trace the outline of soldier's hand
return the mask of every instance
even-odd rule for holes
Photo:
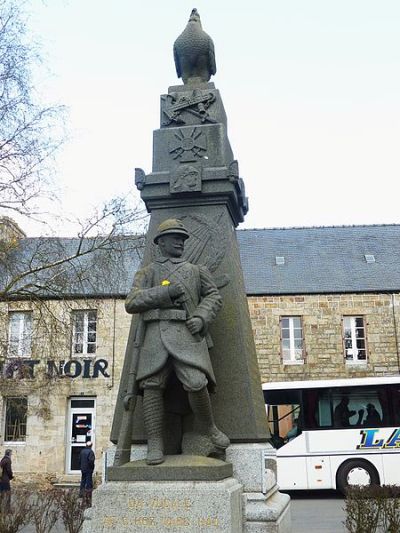
[[[186,321],[186,324],[191,334],[194,335],[200,332],[203,328],[203,322],[201,318],[197,317],[192,317]]]
[[[132,399],[135,396],[132,394],[126,394],[123,399],[123,401],[124,409],[128,411],[130,408],[130,403]]]
[[[168,287],[169,295],[171,299],[174,299],[184,295],[185,291],[183,286],[182,284],[178,282],[173,282],[175,283],[171,283]]]

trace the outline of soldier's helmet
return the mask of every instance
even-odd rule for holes
[[[185,240],[189,238],[189,234],[184,225],[182,221],[178,219],[167,219],[161,223],[158,227],[157,232],[153,240],[157,244],[159,237],[169,234],[179,234],[183,236]]]

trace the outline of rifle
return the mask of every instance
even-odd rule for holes
[[[139,316],[136,329],[131,328],[134,335],[133,350],[131,356],[126,393],[123,399],[123,405],[124,409],[120,426],[114,461],[114,466],[121,466],[130,461],[131,441],[133,418],[133,414],[135,409],[137,398],[138,386],[136,378],[140,352],[140,348],[143,342],[145,330],[145,324],[141,316]],[[128,345],[130,344],[128,339]]]

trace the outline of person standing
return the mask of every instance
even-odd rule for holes
[[[91,499],[93,487],[93,475],[95,464],[95,455],[92,449],[92,442],[88,441],[85,448],[80,452],[79,461],[79,467],[81,471],[80,497],[84,498],[85,502],[87,506],[91,506]]]
[[[6,449],[4,457],[0,460],[0,504],[5,505],[5,510],[9,511],[11,506],[11,489],[10,482],[13,478],[12,465],[11,457],[12,451],[11,449]]]

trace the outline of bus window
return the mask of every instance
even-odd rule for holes
[[[400,426],[400,388],[397,386],[395,386],[391,388],[392,398],[392,407],[393,419],[392,424],[396,426]]]
[[[327,391],[321,390],[318,401],[318,410],[317,419],[319,427],[332,427],[332,415],[330,395]]]
[[[315,429],[326,426],[331,426],[333,422],[329,419],[330,413],[330,402],[327,389],[310,389],[303,391],[304,429]]]
[[[377,388],[364,387],[362,388],[349,388],[311,389],[303,391],[304,419],[304,429],[310,430],[322,428],[370,427],[381,427],[389,425],[389,407],[387,389],[383,387]],[[400,405],[400,388],[398,394],[398,400]]]
[[[268,411],[269,415],[268,419],[270,424],[271,434],[272,434],[271,439],[273,446],[278,449],[290,440],[292,440],[301,433],[300,410],[300,406],[297,404],[282,404],[280,405],[276,405],[270,406]]]
[[[376,389],[366,387],[362,389],[360,388],[332,389],[333,418],[334,428],[359,427],[382,427],[386,421],[387,415],[387,399],[385,391],[383,389],[379,391]]]

